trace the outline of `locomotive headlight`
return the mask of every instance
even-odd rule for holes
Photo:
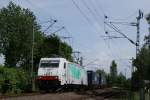
[[[40,75],[39,79],[43,78],[41,77]]]
[[[58,76],[55,76],[55,79],[58,79]]]
[[[41,76],[38,76],[37,79],[41,79]]]

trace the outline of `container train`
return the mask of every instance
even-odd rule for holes
[[[92,87],[94,86],[98,87],[102,85],[102,78],[100,74],[98,76],[95,72],[87,70],[82,66],[81,66],[78,64],[70,62],[63,58],[41,58],[39,65],[37,78],[38,86],[40,90],[47,90],[52,89],[56,90],[56,89],[64,87],[67,88],[83,88]]]

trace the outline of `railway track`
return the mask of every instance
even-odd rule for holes
[[[87,95],[91,97],[103,97],[104,99],[111,98],[117,98],[125,96],[127,96],[126,93],[127,95],[127,91],[125,90],[116,90],[109,88],[107,89],[101,90],[103,89],[97,90],[87,91],[83,93],[80,94],[85,95]]]
[[[64,93],[69,91],[66,91],[62,88],[58,88],[58,89],[54,91],[54,90],[45,91],[35,92],[27,93],[13,94],[4,94],[2,95],[1,93],[0,98],[0,100],[4,98],[11,98],[20,97],[23,96],[21,97],[26,96],[31,96],[40,95],[49,94],[60,93],[64,92]]]
[[[1,93],[0,98],[0,100],[2,99],[9,98],[23,97],[27,96],[31,96],[42,95],[53,94],[57,94],[64,93],[71,92],[73,91],[64,90],[61,88],[58,89],[54,91],[54,90],[47,91],[43,91],[31,93],[27,93],[13,94],[4,94],[2,95]]]
[[[6,94],[0,95],[0,100],[2,99],[11,98],[19,97],[23,96],[21,97],[26,96],[32,96],[37,95],[41,95],[43,94],[38,92],[36,93],[27,93],[15,94]]]
[[[53,96],[53,95],[57,96],[65,94],[66,95],[72,93],[74,93],[74,95],[78,95],[88,98],[95,98],[99,97],[104,98],[99,100],[103,100],[109,98],[116,98],[125,94],[125,91],[115,90],[114,90],[110,88],[105,88],[107,89],[98,89],[83,91],[78,91],[74,92],[68,91],[58,91],[58,90],[54,92],[44,93],[38,93],[40,92],[32,93],[26,93],[11,95],[6,95],[0,96],[0,100],[3,99],[1,100],[6,100],[4,99],[8,100],[10,97],[10,100],[11,100],[12,97],[12,99],[13,100],[14,100],[13,98],[21,98],[19,97],[23,98],[28,97],[28,98],[37,97],[49,95]],[[85,100],[87,99],[83,99],[81,100]],[[69,100],[71,100],[70,98]],[[95,100],[97,100],[96,98]]]

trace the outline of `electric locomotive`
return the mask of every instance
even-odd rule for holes
[[[38,84],[39,89],[43,90],[56,89],[63,87],[68,87],[66,88],[73,87],[78,88],[89,85],[88,84],[87,81],[87,71],[83,68],[85,67],[81,66],[78,64],[70,62],[63,58],[41,58],[39,65],[37,78]]]

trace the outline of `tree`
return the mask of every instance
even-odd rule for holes
[[[33,72],[36,73],[36,69],[38,65],[39,61],[41,57],[52,57],[52,55],[58,55],[63,57],[71,61],[72,59],[72,55],[71,57],[72,52],[72,48],[66,42],[62,42],[58,36],[54,35],[47,36],[39,30],[41,29],[40,25],[37,23],[36,19],[36,16],[28,9],[21,8],[20,6],[15,4],[12,2],[10,2],[8,6],[1,9],[0,10],[0,54],[3,54],[5,57],[5,66],[12,67],[16,67],[14,68],[7,68],[10,69],[17,69],[16,66],[17,66],[24,69],[27,75],[30,75],[32,71],[31,70],[31,54],[33,43],[34,45],[34,53],[33,57],[34,61],[34,68]],[[30,79],[34,77],[34,74],[33,77],[27,78],[28,80],[29,81],[33,83],[34,82],[33,80],[31,81]],[[34,35],[34,39],[33,41],[33,37]],[[5,69],[4,73],[6,71]]]
[[[117,65],[115,61],[113,60],[110,67],[110,76],[112,80],[112,83],[116,83],[115,82],[117,78]]]
[[[150,80],[150,72],[149,74],[150,70],[150,35],[147,36],[146,35],[144,40],[145,42],[144,44],[140,50],[136,58],[136,60],[135,58],[132,62],[134,67],[136,67],[137,70],[132,74],[132,87],[137,89],[141,88],[139,89],[144,89],[144,80]],[[149,13],[146,17],[146,19],[149,25],[150,25],[150,15]]]
[[[150,74],[149,75],[150,67],[150,49],[148,47],[144,46],[143,46],[140,51],[137,57],[133,62],[133,65],[137,68],[137,72],[140,73],[140,77],[143,79],[148,80],[150,80],[149,76]]]
[[[137,69],[137,75],[139,75],[137,78],[139,79],[150,80],[150,76],[149,78],[150,72],[149,74],[150,70],[150,36],[149,35],[144,37],[146,38],[144,40],[145,42],[140,51],[136,59],[133,60],[133,67],[134,65]],[[149,25],[150,25],[150,15],[149,13],[146,17],[146,19]]]
[[[98,69],[97,71],[96,69],[96,73],[99,74],[106,75],[106,72],[103,70]]]
[[[35,15],[28,9],[21,8],[21,7],[17,5],[12,2],[10,2],[8,6],[1,9],[0,12],[0,53],[4,55],[5,57],[5,65],[13,67],[18,65],[21,66],[28,66],[31,62],[31,53],[32,41],[32,37],[33,30],[34,28],[35,38],[35,53],[37,50],[38,44],[41,44],[39,43],[41,40],[42,34],[40,31],[40,25],[37,24]]]
[[[126,81],[126,77],[120,72],[120,73],[117,77],[116,83],[119,85],[117,86],[124,87],[124,85]]]
[[[62,42],[58,36],[54,34],[53,35],[45,36],[45,37],[42,44],[41,45],[39,49],[41,55],[40,58],[43,57],[52,57],[54,55],[60,56],[65,58],[71,61],[72,59],[72,55],[71,57],[72,51],[72,47],[67,44],[66,42]]]
[[[57,36],[53,34],[48,36],[43,33],[39,30],[41,29],[40,25],[37,23],[36,19],[36,16],[28,9],[21,8],[21,7],[17,5],[12,2],[10,2],[8,6],[1,9],[0,12],[0,54],[3,54],[5,57],[5,65],[9,67],[21,66],[25,67],[23,68],[30,71],[31,61],[31,55],[33,40],[33,31],[34,33],[34,67],[37,66],[41,57],[52,57],[53,54],[58,55],[72,61],[72,55],[71,57],[72,52],[72,48],[66,42],[62,42],[60,38]]]

